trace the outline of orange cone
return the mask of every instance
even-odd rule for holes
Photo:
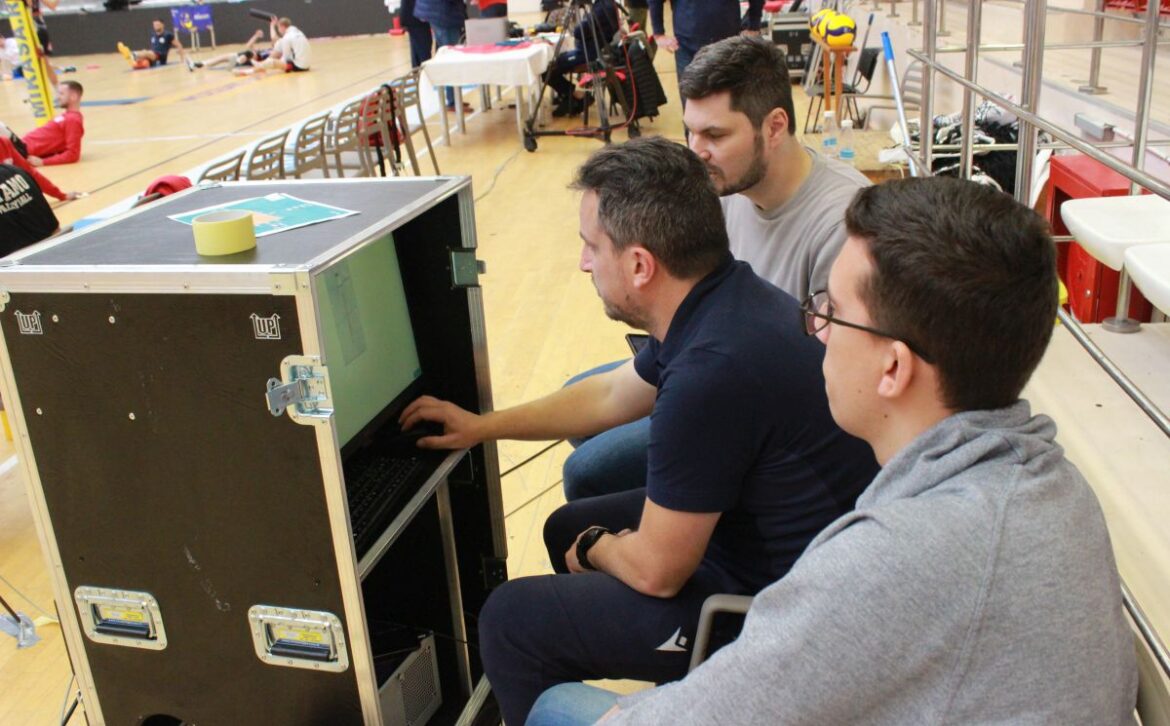
[[[397,36],[403,35],[405,31],[404,30],[401,25],[401,20],[399,14],[395,14],[393,17],[393,28],[388,32],[392,35]]]

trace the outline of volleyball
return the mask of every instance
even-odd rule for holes
[[[813,34],[823,37],[824,36],[826,21],[837,13],[829,8],[825,8],[814,14],[810,19],[810,29]]]
[[[828,18],[825,22],[822,34],[829,46],[838,47],[847,47],[852,46],[856,31],[856,23],[850,16],[838,13]]]

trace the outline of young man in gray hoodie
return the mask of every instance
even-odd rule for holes
[[[606,724],[681,724],[1132,723],[1137,681],[1133,638],[1123,617],[1119,581],[1105,522],[1092,490],[1055,442],[1055,424],[1018,397],[1050,340],[1057,302],[1054,247],[1043,220],[1008,196],[966,181],[932,177],[893,182],[861,190],[847,212],[848,239],[832,268],[827,291],[814,294],[804,303],[804,325],[828,347],[823,365],[832,416],[844,430],[869,442],[883,468],[850,512],[819,533],[787,576],[757,594],[740,637],[681,681],[623,698],[577,683],[547,690],[533,709],[529,725],[591,723],[604,713]]]

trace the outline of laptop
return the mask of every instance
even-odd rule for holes
[[[472,46],[483,45],[493,45],[508,40],[508,18],[482,18],[480,19],[470,19],[466,21],[466,45]]]
[[[416,493],[446,456],[446,452],[421,450],[415,445],[419,436],[433,431],[401,432],[397,421],[403,409],[421,394],[436,391],[426,383],[413,327],[393,234],[388,233],[321,272],[316,278],[322,346],[329,372],[334,424],[340,450],[352,531],[359,560],[375,544],[408,499]]]

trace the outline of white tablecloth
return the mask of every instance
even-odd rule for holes
[[[529,86],[536,83],[552,60],[553,46],[543,43],[534,43],[528,47],[487,52],[470,52],[459,50],[457,46],[446,46],[440,49],[433,58],[423,63],[422,71],[433,86],[490,85],[513,86]]]

